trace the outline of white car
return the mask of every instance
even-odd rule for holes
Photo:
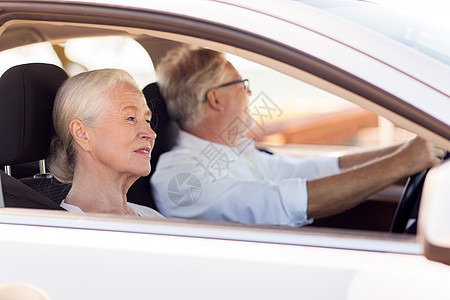
[[[19,200],[28,196],[41,203],[35,208],[58,208],[55,197],[61,200],[68,186],[60,186],[56,196],[47,190],[50,175],[45,173],[45,156],[48,152],[51,123],[50,111],[38,102],[26,102],[30,98],[44,98],[56,91],[44,88],[47,81],[60,81],[82,70],[109,67],[127,68],[143,87],[156,80],[153,67],[167,50],[183,43],[206,47],[228,53],[239,70],[248,67],[254,96],[262,92],[286,115],[312,101],[325,101],[323,106],[330,107],[328,99],[339,97],[344,111],[360,107],[380,120],[388,120],[412,134],[417,134],[450,151],[450,56],[449,29],[429,26],[369,2],[345,0],[295,1],[135,1],[131,0],[87,1],[4,1],[0,0],[0,112],[0,163],[14,178],[13,193],[6,174],[1,175],[0,220],[0,299],[278,299],[289,298],[320,299],[450,299],[450,184],[450,161],[428,171],[422,193],[420,178],[416,177],[418,188],[410,187],[414,197],[402,196],[403,183],[390,187],[349,212],[299,228],[174,219],[157,220],[94,214],[76,214],[58,210],[29,208],[33,206]],[[275,152],[328,151],[349,149],[338,144],[333,147],[272,143],[281,133],[276,132],[266,139],[264,146]],[[130,193],[128,200],[151,206],[148,178],[143,178]],[[161,153],[171,147],[161,132],[156,143]],[[404,234],[419,215],[417,233]],[[65,72],[47,73],[48,64]],[[294,86],[309,96],[304,103]],[[399,225],[391,227],[394,218]],[[279,124],[288,124],[280,117]]]

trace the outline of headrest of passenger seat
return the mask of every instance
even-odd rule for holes
[[[175,121],[171,119],[167,111],[167,107],[164,99],[161,94],[157,82],[147,85],[143,90],[143,94],[145,95],[148,105],[152,112],[152,117],[151,124],[153,129],[157,135],[157,137],[154,148],[152,151],[152,157],[151,161],[152,167],[152,173],[155,169],[156,163],[160,155],[165,152],[170,150],[175,144],[177,136],[178,136],[179,128]]]
[[[10,165],[40,160],[47,157],[49,153],[50,141],[54,131],[52,121],[52,114],[54,98],[59,87],[68,77],[64,70],[57,66],[48,64],[38,63],[32,63],[13,67],[7,70],[0,79],[0,164],[5,165]]]

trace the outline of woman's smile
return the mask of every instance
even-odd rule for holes
[[[136,153],[142,156],[147,156],[145,157],[151,158],[151,149],[152,151],[151,147],[147,146],[143,147],[142,147],[134,151]]]

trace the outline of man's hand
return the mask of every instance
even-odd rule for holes
[[[441,159],[446,155],[446,151],[443,149],[435,146],[431,143],[417,136],[416,138],[406,143],[401,147],[397,151],[396,155],[401,161],[399,166],[403,166],[405,171],[406,175],[411,175],[419,172],[441,163]]]

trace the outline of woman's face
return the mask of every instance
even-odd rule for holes
[[[91,154],[94,158],[94,162],[100,164],[100,167],[108,169],[120,175],[135,177],[145,176],[148,175],[151,169],[150,164],[151,151],[154,145],[156,135],[150,126],[151,112],[143,95],[140,90],[129,84],[121,84],[114,94],[104,101],[104,108],[95,126],[89,128],[91,144]]]

